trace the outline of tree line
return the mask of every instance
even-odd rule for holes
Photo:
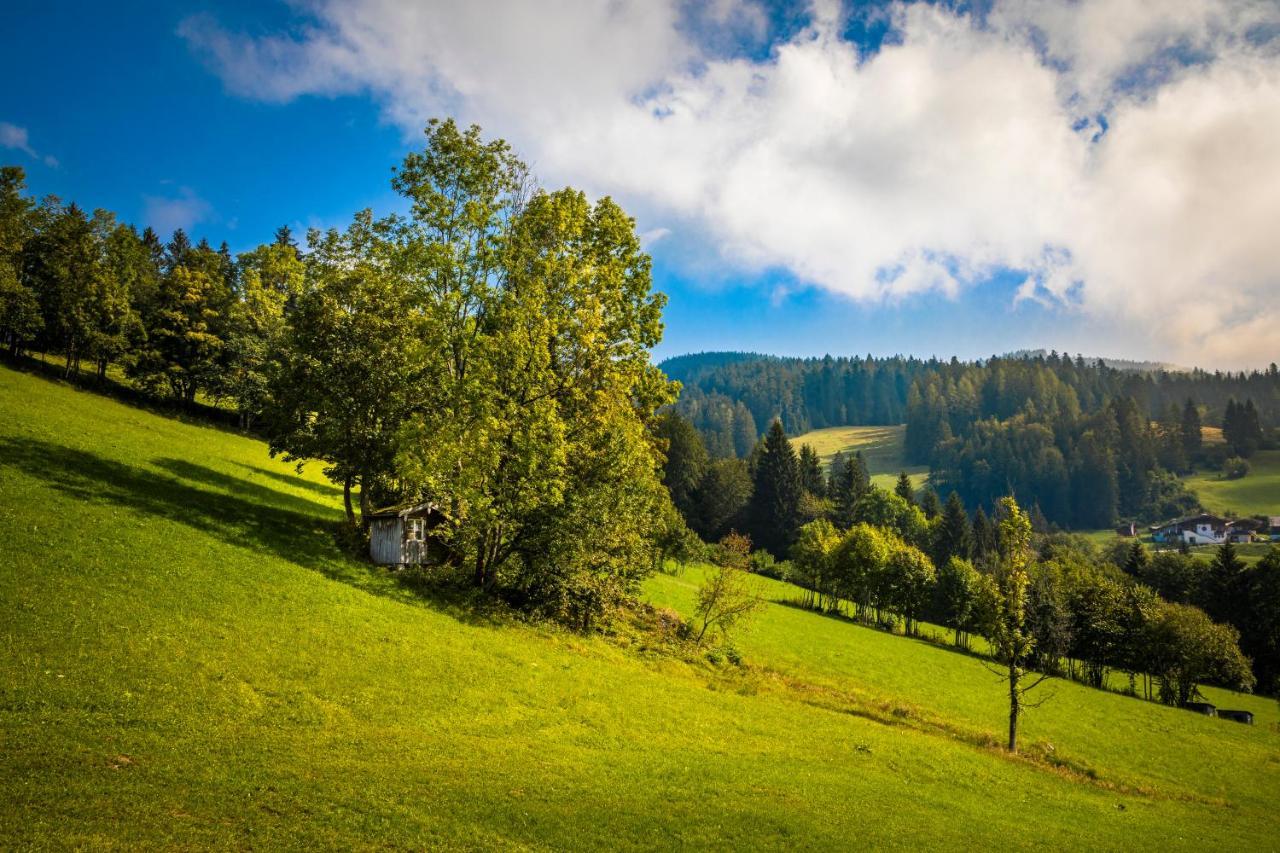
[[[271,241],[237,257],[178,231],[165,243],[156,234],[51,197],[37,202],[25,196],[21,169],[0,171],[0,340],[11,357],[34,351],[59,355],[69,374],[88,361],[101,377],[117,366],[127,382],[149,394],[188,405],[201,398],[231,406],[270,443],[271,451],[299,464],[318,459],[328,477],[343,488],[347,519],[356,526],[377,506],[428,501],[438,509],[432,534],[445,570],[528,610],[588,629],[630,601],[658,556],[661,533],[676,515],[659,479],[660,454],[653,424],[657,409],[673,401],[675,387],[649,360],[660,335],[664,296],[651,292],[650,264],[627,214],[608,198],[592,202],[576,190],[545,191],[506,144],[448,120],[429,123],[423,147],[406,155],[391,184],[409,204],[408,214],[379,217],[362,210],[345,229],[311,230],[300,247],[286,228]]]
[[[1228,372],[1117,369],[1099,361],[1052,352],[995,357],[976,362],[892,356],[788,358],[745,353],[700,353],[667,359],[661,365],[670,377],[682,383],[681,410],[704,434],[722,417],[696,410],[693,403],[711,399],[742,403],[760,428],[779,418],[789,435],[832,426],[897,424],[909,421],[912,389],[924,396],[932,383],[948,404],[945,414],[953,433],[963,424],[991,416],[1003,420],[1017,414],[1030,399],[1039,411],[1053,399],[1087,416],[1104,408],[1113,398],[1130,397],[1149,418],[1164,418],[1172,405],[1181,408],[1190,397],[1207,423],[1222,425],[1229,401],[1253,401],[1262,429],[1280,427],[1280,372],[1274,364],[1264,370]],[[912,447],[913,454],[928,452],[936,440]],[[1066,388],[1075,402],[1065,399]]]
[[[1225,545],[1211,564],[1180,554],[1149,555],[1140,542],[1127,543],[1116,553],[1101,554],[1086,540],[1052,530],[1043,515],[1023,510],[1008,496],[970,514],[955,490],[942,503],[932,488],[916,489],[904,473],[891,491],[874,486],[858,453],[837,456],[826,471],[807,444],[796,450],[777,420],[746,459],[711,459],[697,430],[676,411],[661,416],[658,431],[667,446],[663,477],[675,504],[694,532],[707,541],[743,533],[758,548],[749,561],[756,571],[789,580],[805,589],[807,605],[913,634],[923,619],[952,628],[955,644],[968,649],[971,636],[981,636],[1019,666],[1104,687],[1113,671],[1127,675],[1133,693],[1171,703],[1186,703],[1201,681],[1248,689],[1260,682],[1270,690],[1280,674],[1280,549],[1249,568]],[[1026,522],[1026,544],[1012,547],[1004,530],[1015,513]],[[1016,556],[1023,574],[1016,602],[1010,605],[1009,566]],[[1021,614],[1011,626],[1009,608],[1016,605]]]

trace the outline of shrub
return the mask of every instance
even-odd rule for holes
[[[1250,472],[1250,465],[1245,459],[1238,456],[1233,456],[1225,460],[1222,467],[1223,474],[1228,479],[1239,479],[1244,477]]]

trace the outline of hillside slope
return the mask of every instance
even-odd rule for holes
[[[301,476],[267,457],[262,443],[204,426],[183,424],[0,367],[0,779],[0,847],[449,847],[460,848],[883,847],[1126,848],[1264,848],[1273,843],[1280,759],[1274,702],[1238,697],[1261,714],[1260,725],[1249,729],[1066,685],[1067,703],[1054,702],[1028,719],[1028,743],[1048,738],[1099,779],[1004,755],[966,737],[1000,732],[999,687],[968,658],[775,604],[742,647],[767,671],[695,666],[548,629],[500,624],[420,598],[390,574],[342,556],[331,540],[339,495],[312,470]],[[693,576],[653,578],[652,595],[683,607],[693,592]],[[882,696],[902,704],[902,714],[872,712]],[[945,716],[957,731],[919,722]]]

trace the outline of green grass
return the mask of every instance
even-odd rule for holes
[[[903,457],[904,425],[888,426],[848,426],[819,429],[791,438],[793,445],[810,444],[826,466],[837,451],[847,453],[861,450],[874,484],[884,488],[893,488],[901,471],[907,471],[916,487],[920,488],[928,479],[928,466],[907,466]]]
[[[1192,848],[1265,849],[1274,845],[1274,795],[1280,791],[1280,742],[1274,702],[1250,697],[1213,698],[1258,712],[1259,726],[1243,727],[1068,685],[1026,721],[1027,744],[1052,742],[1060,764],[1010,758],[988,745],[1002,729],[1001,686],[973,658],[774,603],[742,644],[752,669],[694,664],[611,641],[489,619],[415,595],[396,576],[343,556],[331,538],[340,496],[311,469],[301,476],[267,457],[262,443],[228,432],[159,416],[0,367],[0,849],[177,847],[553,849],[718,848]],[[687,608],[697,574],[656,577],[647,586],[654,599]],[[768,583],[770,594],[783,599],[792,588]]]
[[[1186,485],[1196,493],[1201,502],[1209,511],[1226,515],[1280,515],[1280,450],[1258,451],[1249,461],[1250,473],[1243,478],[1232,480],[1224,479],[1219,472],[1199,472],[1185,479]]]

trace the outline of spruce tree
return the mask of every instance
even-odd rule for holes
[[[776,557],[785,556],[795,536],[802,486],[799,462],[780,421],[775,419],[764,441],[755,466],[752,517],[753,522],[752,539]]]
[[[969,559],[973,555],[974,543],[969,521],[963,504],[957,492],[952,491],[945,504],[937,527],[934,541],[933,558],[937,566],[945,565],[951,558]]]
[[[1180,426],[1180,431],[1183,448],[1188,458],[1189,464],[1193,463],[1202,446],[1202,425],[1199,411],[1192,399],[1188,397],[1183,408]]]
[[[928,520],[932,520],[940,514],[942,507],[937,494],[932,487],[925,487],[921,492],[919,505]]]
[[[826,493],[826,484],[819,457],[815,450],[808,444],[803,444],[800,448],[798,460],[802,489],[815,497],[824,497]]]
[[[915,491],[908,474],[904,470],[899,476],[895,486],[894,492],[909,504],[914,505],[915,501]]]
[[[1140,541],[1135,540],[1131,545],[1122,568],[1128,574],[1133,577],[1141,577],[1150,560],[1145,548]]]
[[[973,532],[972,539],[972,547],[975,558],[981,559],[986,558],[994,553],[996,546],[996,532],[994,526],[981,506],[979,506],[974,515],[972,528]]]

